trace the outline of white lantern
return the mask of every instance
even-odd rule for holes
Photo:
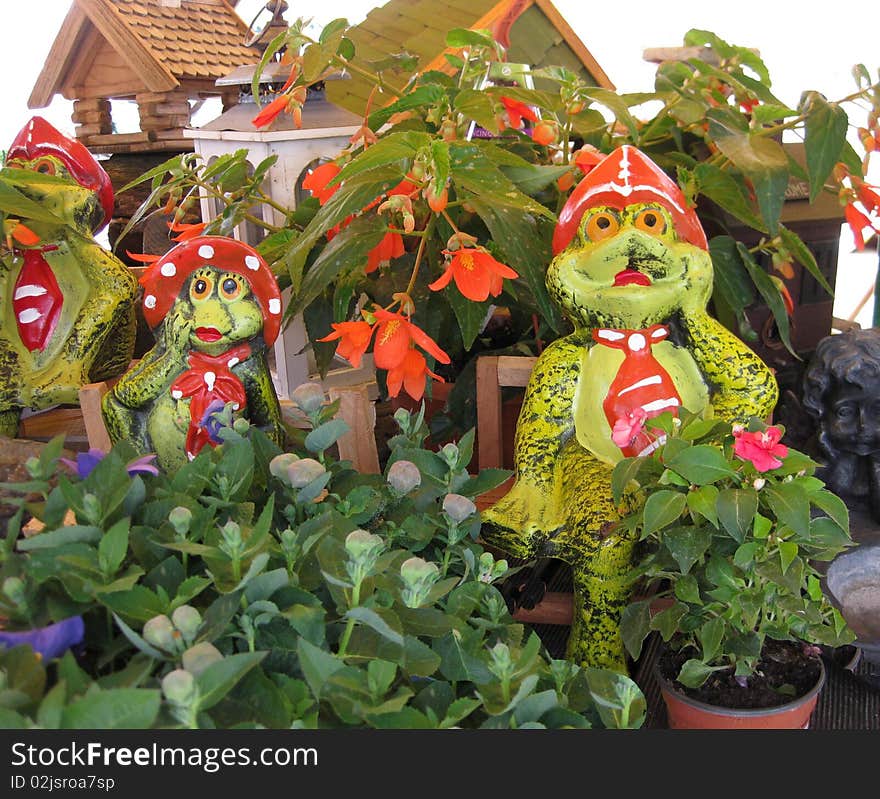
[[[303,108],[301,129],[295,128],[289,114],[281,114],[266,128],[257,131],[250,122],[259,111],[251,94],[251,82],[256,66],[247,64],[215,82],[220,86],[240,86],[239,103],[202,127],[184,129],[184,136],[193,140],[195,152],[208,164],[224,155],[242,149],[248,149],[248,161],[254,168],[269,156],[276,155],[278,161],[269,169],[264,186],[265,193],[282,207],[294,209],[302,196],[301,184],[311,169],[325,161],[334,159],[349,143],[350,138],[362,124],[361,118],[327,101],[321,83],[311,87]],[[302,383],[315,378],[316,369],[311,353],[303,351],[308,342],[302,318],[298,316],[291,320],[275,345],[275,383],[279,396],[289,396],[291,391]],[[366,356],[360,369],[352,369],[342,362],[328,374],[324,385],[345,385],[370,381],[373,375],[372,358]],[[261,84],[281,84],[286,80],[291,66],[270,61],[261,75]],[[251,245],[257,245],[266,232],[255,224],[245,222],[236,229],[235,236]],[[211,197],[201,200],[202,219],[207,222],[215,218],[220,210],[219,203]],[[283,225],[284,216],[268,204],[256,211],[266,223]],[[283,298],[288,301],[289,290]]]

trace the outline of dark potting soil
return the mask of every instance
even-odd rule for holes
[[[769,708],[787,703],[806,694],[815,686],[820,674],[821,662],[818,656],[809,654],[801,644],[766,640],[760,661],[754,674],[748,678],[745,688],[736,681],[732,668],[712,673],[703,685],[696,689],[687,688],[674,680],[683,664],[692,656],[693,652],[665,650],[658,661],[661,675],[672,682],[677,690],[694,700],[715,706],[739,709]]]

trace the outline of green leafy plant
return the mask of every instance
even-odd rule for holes
[[[252,87],[264,106],[253,122],[263,126],[280,113],[300,115],[309,88],[343,69],[375,85],[362,127],[336,159],[315,169],[304,185],[314,196],[294,209],[281,209],[283,225],[262,224],[268,235],[259,247],[291,294],[286,316],[302,313],[320,370],[326,368],[339,340],[339,352],[354,362],[372,345],[381,385],[387,370],[389,394],[404,390],[420,399],[430,370],[457,380],[452,405],[466,408],[458,394],[473,394],[473,356],[482,351],[531,354],[568,330],[544,285],[556,217],[580,175],[621,144],[634,144],[675,177],[707,229],[715,271],[713,308],[720,321],[749,341],[757,339],[745,311],[757,301],[768,305],[784,344],[791,346],[784,282],[796,261],[830,291],[809,247],[779,220],[790,179],[805,181],[812,201],[822,192],[836,193],[860,242],[863,229],[876,225],[880,194],[864,181],[868,158],[879,137],[880,86],[861,64],[854,69],[857,90],[836,102],[808,90],[793,109],[774,96],[769,71],[753,49],[732,45],[709,31],[690,30],[684,44],[704,47],[705,57],[661,64],[653,91],[625,95],[591,85],[567,69],[553,67],[531,70],[514,64],[519,86],[492,79],[506,52],[486,31],[455,29],[448,34],[444,68],[421,72],[405,53],[373,63],[357,54],[344,19],[332,22],[314,39],[301,19],[270,43],[257,74],[286,47],[292,71],[284,86]],[[206,231],[228,234],[256,202],[268,202],[258,187],[270,164],[264,161],[249,178],[243,150],[206,165],[192,153],[176,158],[141,177],[153,189],[131,224],[147,213],[177,206],[180,215],[202,195],[220,200],[224,209]],[[802,140],[806,162],[801,166],[781,143],[782,133]],[[861,124],[861,114],[867,117],[859,131],[865,152],[862,158],[846,139],[848,128]],[[441,343],[435,350],[412,332],[415,327]],[[508,309],[495,325],[486,325],[496,305]],[[473,408],[460,421],[462,431],[473,423]]]
[[[59,465],[60,440],[27,465],[33,480],[3,487],[18,506],[3,547],[0,574],[3,608],[22,606],[20,587],[26,586],[27,606],[41,609],[37,616],[16,618],[22,628],[81,615],[85,624],[85,641],[59,657],[39,659],[29,644],[0,650],[0,725],[8,727],[401,727],[408,728],[639,727],[645,718],[645,698],[629,678],[549,658],[538,636],[513,620],[495,583],[511,573],[506,561],[495,559],[477,543],[480,520],[474,499],[509,476],[500,469],[468,474],[473,431],[436,453],[422,447],[428,433],[422,414],[398,413],[399,431],[384,475],[361,475],[335,457],[335,441],[345,430],[318,385],[300,386],[293,398],[304,420],[292,452],[282,452],[260,431],[221,412],[215,415],[224,444],[203,451],[174,475],[132,474],[130,454],[122,445],[100,459],[93,453],[76,464],[85,477]],[[44,524],[40,532],[23,535],[21,522],[30,515]]]
[[[814,645],[841,646],[855,638],[840,615],[823,594],[816,562],[828,561],[852,544],[847,507],[814,476],[816,462],[778,442],[782,431],[753,419],[747,430],[716,420],[704,420],[684,412],[678,417],[667,413],[648,422],[656,435],[667,439],[650,457],[625,459],[616,466],[612,482],[616,500],[632,502],[633,510],[621,520],[641,542],[642,556],[633,576],[660,586],[655,597],[632,602],[624,613],[621,628],[625,644],[632,657],[639,657],[645,637],[656,630],[669,647],[688,656],[676,678],[684,687],[697,688],[715,671],[731,670],[743,685],[754,673],[766,641],[794,641]]]

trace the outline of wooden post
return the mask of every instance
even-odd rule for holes
[[[101,400],[109,389],[108,382],[99,382],[85,385],[80,388],[79,393],[80,407],[90,448],[96,448],[108,453],[112,445],[104,423],[101,406]]]
[[[352,386],[329,388],[330,401],[340,400],[339,417],[349,425],[350,430],[337,441],[340,460],[350,460],[358,472],[368,474],[380,474],[380,469],[375,434],[376,411],[369,397],[369,384],[364,383]]]
[[[495,356],[481,356],[477,358],[476,373],[477,432],[478,442],[478,459],[480,468],[500,468],[502,464],[502,435],[501,392],[498,377],[498,366],[499,358]]]

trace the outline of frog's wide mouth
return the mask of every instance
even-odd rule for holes
[[[612,285],[615,287],[632,285],[647,286],[651,286],[652,282],[649,276],[635,269],[627,268],[617,273],[614,277],[614,281]]]
[[[197,338],[205,342],[215,342],[222,338],[224,334],[216,328],[210,327],[200,327],[195,330]]]

